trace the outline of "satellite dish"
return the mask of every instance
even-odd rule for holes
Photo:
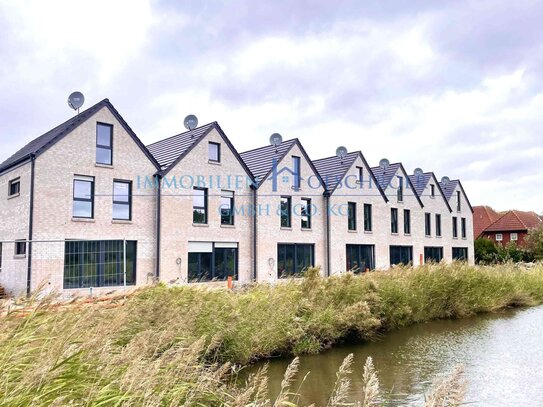
[[[70,94],[68,100],[68,104],[73,110],[77,110],[83,105],[85,100],[84,96],[81,92],[77,91]]]
[[[443,178],[442,176],[441,183],[445,185],[449,184],[450,180],[447,176],[444,176]]]
[[[383,170],[385,170],[389,167],[390,163],[388,159],[384,158],[380,160],[379,165]]]
[[[414,175],[418,176],[422,176],[423,174],[423,170],[420,168],[416,168],[414,171]]]
[[[270,140],[270,144],[276,147],[278,147],[282,142],[282,136],[278,133],[273,133],[270,137],[269,142]]]
[[[192,130],[198,126],[198,120],[196,116],[191,114],[191,115],[186,116],[186,117],[184,120],[184,124],[185,128],[189,130],[189,131]]]
[[[347,155],[348,151],[346,147],[342,146],[341,146],[336,149],[336,156],[342,159]]]

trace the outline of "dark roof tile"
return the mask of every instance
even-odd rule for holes
[[[344,177],[347,171],[349,170],[360,153],[358,152],[352,152],[347,154],[347,156],[342,159],[336,156],[315,160],[312,162],[323,179],[326,185],[328,191],[333,192]]]
[[[241,157],[255,178],[258,185],[262,184],[265,177],[269,174],[273,167],[274,163],[280,162],[297,141],[297,139],[293,139],[284,141],[276,147],[272,145],[266,146],[240,153]]]
[[[432,173],[430,171],[429,173],[425,173],[418,175],[409,175],[409,179],[415,190],[418,196],[421,197],[423,194],[425,189],[428,184],[428,183],[432,177]]]
[[[63,136],[85,121],[91,116],[102,108],[109,101],[105,99],[94,105],[40,136],[31,141],[6,160],[0,165],[0,171],[4,170],[22,161],[27,158],[32,154],[37,155],[43,150],[47,148]]]
[[[217,124],[216,122],[212,122],[189,131],[158,141],[147,146],[148,149],[158,162],[162,169],[166,169],[180,157],[189,150]]]
[[[28,159],[31,155],[37,156],[46,150],[72,131],[104,107],[107,107],[152,162],[157,168],[158,165],[152,156],[130,127],[110,102],[108,99],[104,99],[49,131],[33,140],[3,162],[0,166],[0,172]]]
[[[401,165],[400,163],[395,163],[389,165],[386,169],[380,166],[376,167],[372,167],[371,169],[377,181],[382,189],[386,190],[389,185],[391,185],[392,180],[394,176],[397,172]]]
[[[439,182],[441,183],[439,183],[442,189],[447,200],[450,200],[455,189],[459,182],[458,180],[451,180],[447,183]]]

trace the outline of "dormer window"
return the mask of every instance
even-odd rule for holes
[[[20,178],[17,178],[9,181],[8,190],[8,197],[14,197],[19,195],[20,193]]]
[[[208,151],[208,161],[216,163],[220,163],[221,159],[220,154],[220,144],[218,143],[213,142],[209,142]]]
[[[112,144],[113,126],[109,124],[97,123],[96,153],[96,163],[104,165],[112,165]]]

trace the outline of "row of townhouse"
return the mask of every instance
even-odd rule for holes
[[[159,280],[168,283],[223,281],[231,277],[239,282],[268,281],[299,274],[309,266],[319,266],[324,276],[352,270],[384,269],[399,263],[418,265],[427,261],[473,260],[473,219],[471,206],[460,181],[439,182],[433,172],[409,176],[400,163],[371,168],[360,151],[312,161],[297,138],[239,154],[218,124],[214,122],[145,146],[109,101],[105,99],[31,142],[0,165],[0,217],[0,285],[13,295],[40,290],[63,290],[67,294],[90,290],[111,290],[126,286],[141,285]]]

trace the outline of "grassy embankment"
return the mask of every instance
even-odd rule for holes
[[[232,292],[187,286],[172,288],[161,286],[143,289],[117,307],[79,306],[53,311],[48,302],[43,302],[30,314],[22,316],[15,312],[0,320],[0,405],[13,406],[42,405],[203,405],[286,405],[286,401],[297,401],[290,392],[287,379],[283,392],[276,401],[266,401],[266,370],[254,376],[242,387],[234,385],[231,380],[238,366],[274,355],[293,355],[318,352],[343,340],[370,340],[378,334],[407,325],[439,318],[456,318],[513,306],[537,305],[543,302],[543,264],[526,271],[510,265],[493,267],[478,267],[456,264],[451,266],[436,265],[356,276],[348,274],[327,279],[317,278],[314,272],[305,278],[271,286],[261,284]],[[348,380],[341,373],[331,405],[341,405]],[[366,406],[378,394],[372,374],[368,373]],[[286,376],[291,378],[297,368],[295,362]]]

